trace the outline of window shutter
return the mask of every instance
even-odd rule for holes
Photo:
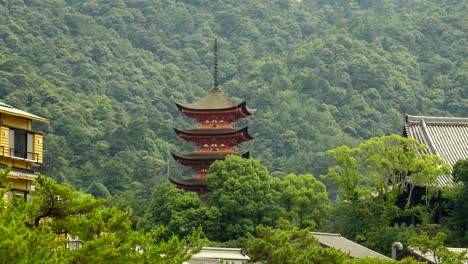
[[[35,134],[34,137],[34,159],[37,162],[41,164],[43,161],[43,135],[39,134]]]
[[[15,130],[11,129],[9,131],[9,147],[8,152],[10,157],[14,156],[14,152],[15,138]]]
[[[30,133],[27,133],[27,159],[32,160],[38,159],[34,157],[34,134]]]
[[[2,126],[0,126],[0,156],[8,156],[9,154],[9,143],[10,145],[9,138],[9,128]]]

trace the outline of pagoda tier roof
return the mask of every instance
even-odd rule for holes
[[[215,111],[232,110],[237,108],[241,108],[244,113],[248,116],[252,115],[256,110],[246,108],[246,102],[244,101],[240,103],[236,103],[225,97],[221,90],[217,88],[214,88],[204,97],[192,103],[186,104],[182,104],[176,103],[177,107],[183,112],[186,110],[198,112],[212,111],[217,110]]]
[[[175,160],[199,161],[203,162],[206,161],[224,160],[227,155],[226,154],[216,153],[194,153],[183,155],[184,154],[179,154],[171,153]],[[250,152],[246,152],[241,154],[237,154],[237,156],[241,156],[243,158],[249,158],[250,156]]]
[[[186,130],[182,130],[175,128],[174,129],[178,136],[179,135],[183,134],[191,136],[225,136],[234,135],[239,133],[243,133],[244,134],[250,139],[256,138],[255,137],[255,135],[250,135],[248,132],[248,127],[243,127],[245,128],[235,129],[200,129]]]
[[[169,181],[179,186],[184,187],[188,187],[183,189],[188,189],[195,190],[199,188],[206,188],[207,186],[207,182],[206,180],[196,179],[188,178],[190,179],[179,179],[169,178]]]

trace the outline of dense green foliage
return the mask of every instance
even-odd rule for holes
[[[463,160],[459,160],[455,165],[453,169],[453,176],[455,180],[462,184],[459,185],[446,195],[448,200],[451,201],[451,209],[450,213],[451,217],[449,219],[453,221],[448,221],[448,229],[452,231],[448,235],[452,234],[449,239],[460,245],[468,245],[468,159]]]
[[[212,234],[217,234],[219,231],[219,221],[220,214],[218,208],[207,206],[198,198],[197,194],[178,189],[171,183],[167,183],[156,186],[154,195],[148,207],[145,215],[140,223],[140,227],[149,230],[154,227],[160,225],[164,225],[168,234],[176,234],[180,236],[186,235],[192,233],[198,226],[203,226],[205,235],[206,233],[210,238]]]
[[[268,173],[267,168],[261,165],[258,161],[251,159],[246,159],[236,156],[229,156],[223,161],[217,161],[212,164],[210,168],[210,173],[208,177],[208,187],[211,191],[208,195],[207,203],[211,206],[218,208],[220,213],[220,219],[219,223],[220,227],[217,238],[222,241],[238,238],[254,231],[256,226],[260,224],[272,225],[278,214],[274,193],[271,184],[273,179]]]
[[[310,233],[310,229],[300,229],[290,224],[283,220],[280,220],[279,229],[274,229],[270,227],[266,227],[261,225],[256,228],[256,237],[250,234],[247,243],[248,255],[255,261],[264,261],[267,263],[283,264],[294,263],[322,263],[326,264],[343,263],[349,256],[341,251],[331,248],[321,248],[314,236]]]
[[[407,245],[412,237],[416,236],[421,227],[436,222],[444,224],[437,229],[452,234],[451,245],[464,245],[456,241],[460,238],[460,234],[456,234],[448,226],[453,225],[458,225],[458,230],[465,228],[452,217],[436,220],[435,215],[448,208],[441,208],[434,205],[434,200],[442,189],[437,184],[437,176],[449,172],[448,165],[444,164],[441,158],[436,155],[420,154],[426,147],[415,140],[394,135],[377,138],[373,138],[352,149],[345,145],[329,151],[336,163],[335,167],[330,168],[328,173],[324,178],[331,181],[339,187],[339,191],[335,206],[333,210],[332,230],[362,243],[380,252],[390,254],[390,244],[396,241],[400,241]],[[417,197],[412,193],[416,186],[425,186],[422,193]],[[420,223],[420,226],[406,226],[404,219],[413,219],[412,224]]]
[[[209,239],[222,241],[234,239],[255,231],[258,224],[273,225],[281,216],[300,228],[309,227],[327,229],[331,215],[333,227],[384,253],[395,239],[407,240],[420,232],[420,228],[392,223],[398,216],[413,215],[428,222],[434,212],[424,207],[400,212],[393,202],[404,189],[395,169],[405,172],[418,168],[422,179],[434,180],[436,159],[416,161],[413,151],[409,162],[399,163],[400,152],[395,152],[395,140],[381,149],[373,147],[378,139],[355,148],[363,140],[376,136],[401,133],[404,113],[419,115],[464,116],[468,111],[468,75],[466,57],[466,2],[454,0],[401,1],[393,0],[366,1],[318,0],[222,0],[218,1],[200,0],[6,0],[0,2],[0,101],[49,119],[51,124],[35,124],[35,129],[46,132],[44,173],[99,198],[113,196],[112,205],[120,201],[133,208],[134,215],[113,208],[103,209],[102,201],[73,191],[63,193],[62,207],[51,206],[40,192],[31,206],[8,207],[1,212],[7,217],[27,218],[30,226],[23,226],[21,222],[4,224],[11,230],[32,230],[42,242],[22,247],[38,247],[36,253],[46,257],[54,245],[49,231],[36,226],[44,217],[53,217],[55,229],[73,222],[69,216],[84,213],[99,223],[116,223],[119,217],[127,231],[136,223],[148,230],[160,224],[167,225],[167,231],[155,236],[167,238],[172,234],[184,236],[201,226]],[[182,177],[191,174],[172,160],[169,151],[190,151],[194,148],[176,137],[171,127],[190,127],[195,125],[177,110],[173,102],[190,102],[206,94],[212,85],[212,42],[217,36],[219,45],[219,81],[224,92],[236,100],[247,100],[249,107],[258,109],[254,117],[242,122],[257,134],[256,140],[246,146],[263,165],[251,160],[242,166],[220,162],[213,166],[210,179],[212,194],[205,202],[164,183],[168,176]],[[466,206],[467,184],[448,194],[451,214],[444,219],[442,228],[456,245],[466,246]],[[89,224],[86,232],[94,243],[85,244],[89,258],[100,244],[112,244],[113,236],[100,237],[103,226]],[[311,175],[325,175],[337,183],[329,192],[339,195],[332,211],[324,185]],[[455,168],[455,177],[466,183],[465,171],[465,163]],[[62,187],[44,183],[43,193],[64,192]],[[87,237],[75,222],[69,229],[76,228],[81,237]],[[335,160],[350,171],[332,168]],[[428,171],[421,170],[427,160],[429,164]],[[390,178],[379,177],[384,170]],[[392,189],[388,189],[386,180],[391,180]],[[101,262],[100,258],[83,260]],[[386,150],[394,154],[381,156]]]
[[[0,252],[3,263],[48,263],[44,260],[57,263],[66,261],[64,256],[58,252],[53,252],[53,250],[63,245],[63,241],[57,239],[56,235],[47,228],[41,227],[32,228],[30,224],[26,224],[30,221],[30,216],[27,211],[27,207],[24,201],[15,197],[7,207],[4,199],[0,199]],[[0,189],[0,197],[4,197],[9,187],[5,189]],[[0,172],[0,180],[3,180],[7,173]]]
[[[466,9],[465,1],[398,1],[394,0],[364,1],[313,0],[307,1],[272,0],[264,1],[244,1],[98,0],[8,0],[0,2],[0,100],[51,120],[51,125],[37,125],[36,128],[48,132],[45,141],[46,164],[44,173],[60,181],[67,181],[80,189],[101,197],[111,194],[122,198],[134,207],[136,214],[141,216],[145,208],[139,208],[151,195],[153,186],[165,180],[168,174],[175,176],[185,175],[183,169],[172,161],[168,150],[191,150],[190,146],[177,139],[171,126],[189,127],[191,123],[179,113],[173,103],[192,101],[205,94],[212,84],[212,45],[214,37],[219,39],[220,85],[229,96],[248,100],[248,105],[259,110],[248,123],[258,137],[249,147],[274,175],[312,173],[316,175],[325,174],[330,163],[324,152],[341,144],[355,146],[357,140],[374,136],[400,132],[403,114],[465,115],[468,109],[466,64],[464,50],[466,43],[463,20]]]
[[[141,223],[141,227],[148,228],[160,225],[166,226],[169,234],[187,235],[194,229],[201,225],[207,238],[214,241],[223,241],[236,240],[244,237],[249,233],[254,233],[257,226],[261,224],[269,226],[273,226],[280,217],[284,218],[301,227],[323,228],[328,222],[329,218],[330,204],[324,184],[318,181],[311,175],[297,175],[292,174],[283,179],[271,177],[266,168],[254,159],[245,159],[235,156],[229,156],[223,161],[216,161],[211,167],[208,181],[208,185],[211,191],[203,202],[195,194],[176,189],[173,185],[168,183],[156,187],[153,198]]]
[[[145,233],[131,230],[131,210],[123,211],[115,207],[103,207],[104,200],[97,200],[86,194],[81,193],[66,185],[56,183],[54,180],[39,176],[36,182],[36,190],[32,192],[32,200],[27,202],[16,198],[7,203],[4,199],[0,199],[0,251],[2,263],[69,263],[73,262],[86,263],[158,263],[177,264],[187,260],[200,249],[199,231],[195,230],[185,238],[181,239],[177,236],[173,236],[166,240],[162,239],[163,226]],[[72,250],[66,247],[68,239],[66,235],[80,239],[82,247]],[[8,185],[6,189],[0,189],[0,198],[10,189]],[[0,181],[4,180],[5,174],[0,170]]]
[[[337,201],[337,220],[334,221],[336,230],[350,237],[354,237],[359,234],[371,233],[389,226],[400,217],[414,215],[422,218],[423,223],[428,223],[425,218],[432,218],[420,213],[430,211],[430,199],[436,194],[438,189],[427,187],[424,197],[427,202],[423,205],[411,206],[410,201],[414,200],[412,196],[413,189],[417,186],[431,185],[437,181],[437,176],[443,173],[449,173],[448,166],[444,164],[441,158],[435,155],[420,154],[421,150],[427,148],[414,140],[395,135],[377,138],[373,138],[353,149],[346,146],[342,146],[329,151],[338,166],[330,168],[325,178],[336,184],[340,189],[340,194]],[[402,208],[398,206],[398,199],[406,192],[408,197]]]
[[[327,264],[347,264],[356,263],[367,264],[402,263],[411,264],[422,263],[409,258],[402,260],[404,261],[385,260],[377,258],[351,259],[348,254],[333,248],[322,248],[314,236],[310,233],[310,229],[300,229],[291,225],[287,221],[281,220],[278,229],[274,229],[270,227],[258,226],[256,230],[256,236],[250,235],[247,242],[247,250],[253,261],[260,261],[261,263],[274,264],[316,263]]]

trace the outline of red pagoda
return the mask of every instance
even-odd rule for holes
[[[199,124],[195,129],[187,130],[174,129],[178,136],[198,146],[194,152],[186,155],[172,154],[176,161],[185,166],[192,168],[197,172],[188,179],[170,179],[177,187],[188,191],[192,191],[196,192],[200,195],[207,192],[207,182],[208,170],[210,166],[214,161],[224,159],[226,155],[239,155],[248,159],[249,152],[238,154],[234,149],[234,147],[244,142],[252,140],[254,136],[249,134],[247,127],[237,129],[232,123],[252,115],[254,111],[246,107],[246,102],[236,103],[229,100],[218,87],[217,74],[217,45],[215,39],[214,87],[206,96],[195,102],[188,104],[176,104],[180,111],[187,116],[197,121]]]

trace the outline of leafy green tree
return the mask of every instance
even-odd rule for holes
[[[178,189],[171,183],[166,183],[156,187],[152,199],[139,226],[148,230],[158,226],[165,226],[166,230],[166,236],[173,234],[184,236],[190,234],[200,226],[202,226],[205,234],[210,238],[217,235],[219,231],[220,212],[216,207],[206,205],[194,192],[185,192],[184,190]]]
[[[66,185],[58,184],[52,179],[40,175],[36,178],[35,185],[35,190],[31,193],[33,198],[29,210],[34,226],[38,227],[43,220],[51,220],[51,224],[55,226],[54,231],[58,232],[61,230],[62,220],[66,221],[70,218],[75,217],[80,217],[80,215],[86,214],[100,207],[104,204],[105,200],[101,199],[94,199],[92,196],[81,193]]]
[[[164,225],[169,233],[184,235],[188,234],[198,226],[202,226],[205,235],[210,239],[217,241],[235,240],[244,236],[250,230],[255,228],[254,224],[259,223],[270,225],[280,216],[290,219],[296,226],[305,227],[324,228],[328,222],[330,205],[325,186],[311,175],[289,175],[283,179],[271,177],[265,168],[258,161],[251,159],[244,159],[234,156],[228,156],[225,160],[214,163],[210,168],[209,181],[209,192],[206,200],[200,199],[195,193],[187,192],[176,188],[170,183],[163,184],[156,187],[152,199],[140,224],[141,228],[150,229],[155,226]]]
[[[287,219],[292,223],[296,225],[300,228],[310,227],[319,229],[325,227],[329,218],[330,210],[330,204],[325,185],[309,174],[296,176],[295,174],[291,174],[282,179],[276,178],[273,180],[272,187],[277,193],[278,203],[282,210],[284,210],[283,217]]]
[[[211,165],[208,177],[208,187],[210,191],[208,195],[207,204],[218,209],[220,214],[219,221],[219,233],[212,239],[224,241],[240,237],[245,235],[249,232],[254,232],[256,225],[263,224],[269,225],[273,224],[278,214],[278,207],[275,203],[275,199],[273,190],[271,186],[272,179],[265,167],[261,165],[259,161],[252,159],[245,159],[235,156],[227,156],[224,161],[216,161]]]
[[[386,260],[374,258],[365,258],[361,259],[349,259],[344,261],[343,263],[348,264],[422,264],[427,262],[421,262],[416,260],[412,258],[403,258],[405,259],[399,261],[391,260]]]
[[[4,199],[0,199],[0,251],[2,261],[6,263],[48,263],[53,262],[58,263],[62,263],[66,262],[66,256],[60,249],[65,241],[59,239],[48,227],[40,226],[31,228],[28,223],[30,216],[28,213],[29,203],[25,203],[23,199],[17,199],[14,195],[12,200],[8,202]],[[0,189],[0,197],[5,197],[11,186],[9,185],[5,188]],[[10,170],[0,171],[0,182],[4,180]]]
[[[2,260],[8,263],[67,263],[71,262],[90,263],[181,263],[189,259],[192,254],[200,250],[200,229],[194,231],[186,237],[181,239],[177,236],[173,236],[166,240],[163,235],[164,227],[156,229],[143,233],[132,230],[131,210],[122,211],[116,207],[107,208],[102,206],[103,200],[97,199],[74,190],[68,186],[60,184],[49,178],[38,176],[36,183],[36,190],[32,192],[32,200],[27,202],[14,197],[9,203],[0,198],[0,215],[1,233],[0,251],[2,255]],[[66,247],[67,239],[63,234],[68,234],[80,241],[81,247],[71,251]],[[0,190],[0,195],[4,196],[10,187]],[[5,178],[6,173],[0,172],[0,182]]]
[[[311,233],[309,228],[303,229],[299,229],[285,220],[279,220],[279,229],[275,229],[271,227],[260,225],[256,227],[255,236],[249,233],[247,244],[247,251],[252,261],[260,261],[264,263],[338,263],[342,263],[348,256],[344,253],[334,249],[325,248],[321,248],[315,237]]]
[[[357,236],[356,238],[366,239],[365,246],[373,249],[382,254],[387,256],[391,256],[391,247],[388,245],[392,245],[395,241],[399,241],[404,245],[409,245],[408,241],[413,237],[417,235],[419,230],[419,226],[410,225],[408,226],[405,224],[394,224],[393,226],[383,227],[373,232],[366,233],[365,236]]]
[[[439,263],[460,264],[464,263],[464,260],[468,260],[468,258],[466,255],[467,251],[462,252],[458,254],[447,249],[445,245],[445,241],[447,237],[446,233],[437,231],[437,226],[433,225],[427,225],[422,227],[422,231],[418,235],[411,238],[408,242],[411,247],[417,249],[423,253],[431,256],[435,261],[435,263]]]
[[[463,159],[465,160],[460,160],[454,165],[452,174],[455,180],[461,182],[466,185],[467,182],[468,184],[468,159]]]
[[[452,174],[455,181],[456,181],[460,184],[453,188],[452,192],[447,194],[446,197],[448,199],[454,204],[450,211],[451,215],[448,219],[448,224],[449,228],[455,235],[450,237],[450,241],[454,241],[456,243],[461,246],[466,244],[468,241],[468,159],[460,160],[454,165]]]
[[[353,149],[343,146],[329,151],[338,166],[329,169],[329,173],[324,177],[337,185],[341,191],[334,220],[341,232],[351,237],[367,233],[378,232],[382,228],[389,227],[392,221],[402,216],[415,215],[419,211],[427,212],[430,199],[435,193],[431,191],[430,184],[437,182],[437,176],[448,171],[448,168],[439,157],[434,155],[420,154],[425,147],[412,139],[405,138],[395,135],[377,138],[373,138]],[[415,185],[426,186],[425,204],[421,207],[410,207],[411,196]],[[408,198],[403,209],[397,206],[397,199],[406,192]],[[352,219],[356,220],[351,226],[346,223]]]
[[[311,232],[309,228],[304,229],[300,229],[281,218],[278,223],[278,229],[261,225],[257,226],[255,235],[249,234],[247,242],[247,251],[252,261],[258,261],[262,263],[324,263],[337,264],[360,263],[364,264],[385,263],[404,263],[408,264],[417,263],[422,263],[411,259],[406,259],[402,261],[386,260],[376,258],[350,259],[349,254],[333,248],[322,248]]]

